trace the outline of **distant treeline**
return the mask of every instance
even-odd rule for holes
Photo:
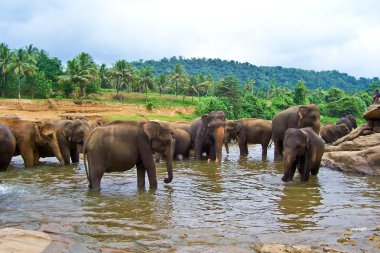
[[[186,70],[189,75],[196,75],[201,74],[210,76],[215,80],[219,80],[226,76],[233,76],[239,79],[242,84],[254,79],[257,88],[267,88],[271,86],[278,86],[293,89],[299,80],[303,80],[308,89],[314,89],[321,88],[326,90],[330,87],[335,87],[343,90],[347,92],[354,92],[367,89],[370,83],[379,81],[379,77],[369,78],[362,77],[358,79],[345,73],[341,73],[335,70],[327,71],[317,71],[292,68],[284,68],[280,66],[273,67],[261,66],[256,66],[249,63],[242,63],[235,61],[229,61],[218,59],[194,58],[189,59],[181,57],[164,58],[158,61],[152,60],[143,61],[143,60],[132,62],[132,65],[139,68],[144,67],[149,67],[154,71],[155,75],[162,74],[166,75],[178,64],[182,65]]]

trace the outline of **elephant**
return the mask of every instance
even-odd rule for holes
[[[24,161],[25,167],[30,167],[39,165],[39,157],[40,159],[39,150],[40,146],[48,145],[52,151],[54,155],[59,161],[62,166],[64,163],[59,147],[57,137],[57,133],[58,129],[52,120],[46,119],[41,120],[36,122],[32,121],[23,120],[17,117],[0,117],[0,122],[10,128],[12,132],[16,139],[16,150],[13,156],[21,155]]]
[[[16,145],[16,140],[14,136],[9,128],[5,126],[0,124],[0,144],[1,142],[0,149],[0,171],[2,171],[6,170],[10,163],[13,155],[15,153]]]
[[[274,156],[275,159],[280,158],[283,154],[283,144],[285,132],[288,128],[295,128],[312,127],[316,134],[319,134],[320,128],[320,110],[318,106],[313,104],[308,105],[303,105],[293,106],[283,111],[278,113],[273,117],[272,122],[272,139],[275,145]]]
[[[208,114],[205,114],[200,117],[192,122],[189,128],[192,145],[194,147],[195,159],[200,160],[203,152],[207,153],[209,159],[214,161],[214,159],[216,163],[221,163],[222,155],[222,149],[224,141],[224,131],[226,123],[225,118],[225,113],[222,111],[213,111]]]
[[[272,137],[272,122],[269,120],[249,118],[243,118],[238,120],[229,120],[226,122],[225,133],[225,146],[227,153],[229,153],[228,144],[232,140],[237,140],[239,145],[240,153],[241,156],[248,156],[248,144],[261,144],[262,148],[262,156],[266,156],[268,146]]]
[[[301,177],[301,181],[309,181],[309,174],[316,175],[318,174],[319,169],[323,153],[324,153],[324,143],[322,139],[315,133],[314,129],[308,127],[299,129],[297,128],[288,128],[285,133],[284,144],[284,158],[283,162],[284,168],[284,174],[281,180],[285,182],[292,180],[297,167]]]
[[[173,158],[177,160],[182,160],[184,156],[185,157],[189,157],[189,155],[191,147],[191,140],[190,136],[187,131],[184,130],[179,128],[174,127],[170,127],[173,131],[175,135],[175,139],[173,143],[174,146],[173,151]],[[155,162],[159,162],[161,157],[165,158],[167,157],[161,154],[157,153],[155,155]]]
[[[357,124],[355,119],[352,114],[349,114],[344,117],[340,118],[336,123],[336,125],[345,124],[346,124],[350,132],[353,131],[351,130],[357,128]]]
[[[332,143],[339,139],[340,138],[346,135],[350,132],[346,124],[335,125],[330,123],[327,123],[321,127],[320,134],[321,138],[327,143]]]
[[[79,148],[83,145],[84,141],[92,130],[86,120],[75,119],[77,120],[60,120],[55,123],[58,129],[57,138],[59,146],[65,165],[70,165],[70,157],[72,163],[79,163],[79,155],[80,151]],[[50,157],[55,156],[48,145],[44,145],[39,148],[40,156],[43,157]]]
[[[100,190],[100,182],[105,172],[117,172],[129,170],[136,165],[137,169],[137,184],[138,188],[145,188],[145,173],[147,172],[151,190],[157,188],[156,168],[153,156],[153,152],[161,153],[167,156],[166,163],[168,176],[163,182],[170,183],[173,179],[173,159],[172,152],[175,134],[168,124],[162,122],[148,121],[114,121],[93,129],[85,142],[83,153],[86,172],[89,183],[89,188],[95,190]]]

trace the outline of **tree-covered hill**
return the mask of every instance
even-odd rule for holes
[[[259,88],[265,88],[273,85],[287,87],[293,89],[300,79],[304,81],[308,89],[312,89],[321,88],[326,90],[332,86],[339,88],[347,92],[353,92],[367,89],[370,83],[379,80],[379,78],[364,78],[362,77],[358,79],[345,73],[341,73],[335,70],[327,71],[320,71],[306,70],[293,68],[258,66],[253,65],[249,63],[242,63],[235,61],[229,61],[218,59],[194,58],[188,59],[181,57],[164,58],[158,61],[152,60],[132,62],[133,65],[139,68],[148,66],[152,68],[156,75],[161,74],[167,75],[177,64],[183,65],[188,74],[193,75],[202,74],[206,76],[210,75],[214,80],[218,80],[226,76],[234,76],[240,80],[242,84],[251,80],[255,80],[255,86]]]

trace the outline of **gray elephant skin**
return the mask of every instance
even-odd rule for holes
[[[62,166],[64,163],[59,147],[57,137],[57,128],[52,120],[31,121],[23,120],[17,117],[0,117],[0,123],[5,125],[10,128],[12,132],[16,139],[16,150],[13,156],[21,155],[24,161],[25,167],[37,166],[39,163],[40,154],[39,153],[39,147],[43,146],[48,145],[52,151],[54,155],[59,161]]]
[[[225,135],[225,147],[228,154],[229,152],[228,144],[233,140],[237,140],[238,142],[241,157],[242,156],[248,156],[248,144],[261,144],[262,148],[262,156],[266,156],[268,146],[272,137],[272,122],[269,120],[249,118],[243,118],[238,120],[229,120],[226,122]]]
[[[308,127],[309,128],[300,128],[302,129],[291,128],[287,129],[285,133],[284,146],[284,158],[283,162],[284,168],[284,174],[281,180],[285,182],[292,180],[295,173],[297,167],[301,177],[301,181],[308,181],[310,173],[313,175],[317,175],[319,170],[320,165],[323,153],[324,153],[324,144],[321,138],[317,135],[313,129]]]
[[[184,156],[185,158],[189,157],[189,155],[191,147],[191,140],[190,136],[188,132],[180,128],[179,128],[171,126],[170,127],[173,131],[175,135],[175,138],[173,142],[173,159],[180,160],[182,160]],[[166,156],[158,153],[156,153],[155,156],[155,161],[158,162],[160,161],[161,157],[165,159],[166,159]]]
[[[336,125],[345,124],[346,124],[350,132],[353,131],[351,130],[357,128],[357,124],[355,119],[352,114],[349,114],[344,117],[340,118],[336,123]]]
[[[65,165],[70,165],[70,163],[79,163],[79,155],[80,151],[79,148],[83,145],[85,140],[91,131],[90,127],[86,120],[74,119],[76,120],[60,120],[55,122],[57,129],[58,127],[57,136],[58,143],[60,150],[61,154],[63,158]],[[39,147],[39,152],[41,157],[53,157],[54,155],[52,151],[48,145]]]
[[[16,140],[14,136],[9,128],[5,126],[0,124],[0,171],[2,171],[6,170],[10,163],[16,148]]]
[[[347,126],[346,124],[335,125],[330,123],[327,123],[321,127],[320,135],[323,140],[327,143],[332,143],[342,137],[350,133],[350,131]]]
[[[172,129],[165,123],[150,121],[114,121],[98,127],[94,129],[86,140],[84,146],[84,162],[89,183],[89,188],[96,190],[100,190],[100,182],[105,172],[117,172],[131,170],[136,164],[137,170],[137,184],[138,188],[145,188],[145,174],[147,173],[151,190],[157,188],[156,168],[153,156],[155,152],[163,154],[167,156],[166,162],[168,177],[163,181],[168,184],[173,180],[172,155],[173,142],[176,137]]]
[[[222,111],[213,111],[208,114],[205,114],[191,123],[189,131],[192,143],[192,145],[194,148],[195,159],[197,160],[201,159],[203,151],[204,153],[205,151],[209,159],[217,163],[221,163],[222,155],[222,149],[224,141],[224,131],[226,123],[225,118],[225,113]]]
[[[272,138],[275,146],[274,155],[275,159],[280,158],[283,154],[283,144],[285,132],[288,128],[299,128],[310,127],[314,130],[316,134],[319,134],[320,128],[320,108],[316,105],[313,104],[309,105],[300,105],[291,107],[275,115],[272,120]]]

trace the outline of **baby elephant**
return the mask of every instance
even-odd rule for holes
[[[332,143],[339,139],[340,138],[350,133],[350,131],[346,124],[335,125],[330,123],[326,124],[321,127],[320,135],[323,140],[327,143]]]
[[[287,182],[292,180],[295,173],[297,167],[301,177],[301,181],[309,181],[309,172],[313,175],[317,175],[320,165],[322,157],[324,150],[324,145],[323,140],[312,130],[314,129],[307,127],[309,128],[300,128],[302,129],[291,128],[287,129],[285,133],[284,144],[284,158],[283,162],[285,171],[281,181]]]

